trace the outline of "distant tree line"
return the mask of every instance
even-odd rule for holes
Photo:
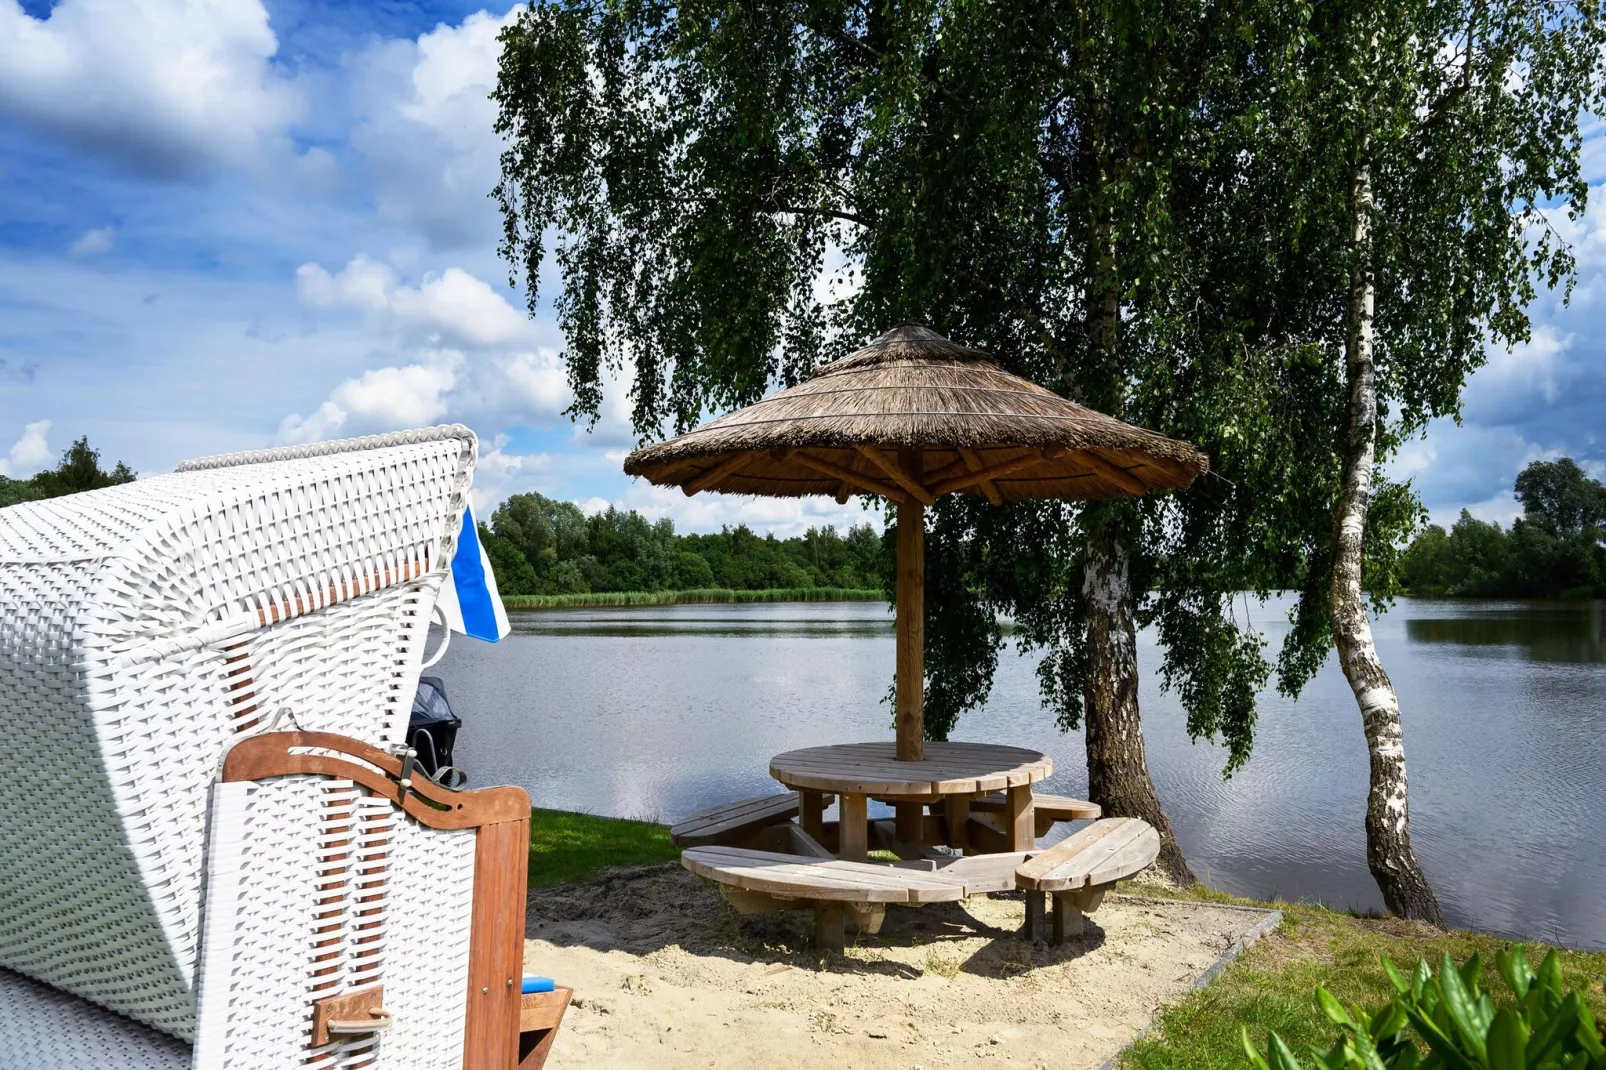
[[[1606,486],[1589,476],[1569,457],[1553,461],[1535,461],[1516,478],[1514,491],[1525,512],[1505,530],[1496,522],[1479,521],[1464,509],[1448,533],[1441,525],[1429,525],[1413,540],[1402,561],[1404,583],[1412,594],[1489,597],[1606,597]]]
[[[130,482],[136,478],[136,473],[120,460],[110,471],[101,470],[99,452],[90,447],[86,437],[81,437],[63,452],[62,459],[55,468],[43,471],[23,481],[0,476],[0,507]]]
[[[844,536],[829,526],[809,529],[803,536],[784,539],[754,533],[748,526],[727,527],[717,534],[676,534],[671,519],[649,520],[636,512],[613,508],[587,517],[576,505],[529,492],[508,497],[479,529],[502,595],[536,595],[727,588],[737,590],[828,587],[879,589],[890,560],[881,536],[868,523],[849,528]]]

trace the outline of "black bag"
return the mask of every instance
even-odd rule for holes
[[[432,779],[436,777],[439,770],[453,766],[453,746],[462,721],[452,712],[447,698],[443,680],[436,676],[422,676],[414,698],[406,736],[407,742],[417,753],[417,764]]]

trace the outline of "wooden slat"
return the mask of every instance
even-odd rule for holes
[[[842,859],[854,862],[864,862],[867,856],[868,841],[867,797],[862,794],[844,792],[841,796],[839,811],[839,854]]]
[[[693,848],[683,853],[682,864],[691,871],[715,881],[740,888],[803,899],[920,904],[925,902],[956,901],[966,895],[963,883],[937,873],[882,865],[834,860],[803,860],[800,856],[720,847]]]
[[[826,848],[800,826],[796,824],[787,824],[787,828],[792,849],[798,855],[822,859],[830,859],[834,857]]]
[[[683,492],[691,497],[737,471],[754,458],[755,454],[750,451],[744,451],[726,459],[683,485]]]
[[[928,507],[934,505],[935,497],[924,485],[913,471],[904,467],[898,459],[886,455],[884,451],[873,447],[861,445],[857,447],[858,452],[880,468],[899,486],[916,500]]]
[[[1046,462],[1047,458],[1035,451],[993,465],[978,471],[972,471],[934,484],[930,489],[933,494],[940,495],[966,489]]]
[[[482,826],[476,838],[463,1060],[463,1070],[503,1070],[518,1063],[522,967],[530,817]]]
[[[682,847],[699,846],[739,837],[755,829],[784,823],[800,814],[801,802],[797,792],[786,792],[781,794],[737,801],[708,809],[676,823],[670,830],[671,842]]]
[[[1159,852],[1159,834],[1145,822],[1131,818],[1112,818],[1099,821],[1023,863],[1016,872],[1020,888],[1056,892],[1109,883],[1133,875],[1152,862]]]
[[[974,895],[1015,890],[1017,886],[1015,876],[1016,868],[1031,856],[1032,852],[1008,852],[1006,853],[969,855],[940,866],[935,872],[963,883],[968,895]]]
[[[1035,847],[1035,824],[1032,792],[1029,785],[1010,787],[1007,797],[1008,802],[1009,834],[1012,851],[1029,851]]]
[[[1089,449],[1078,452],[1074,456],[1076,461],[1084,464],[1101,477],[1131,494],[1142,495],[1150,489],[1145,483],[1105,458],[1094,450]]]
[[[788,455],[789,460],[838,479],[871,493],[880,495],[896,502],[909,501],[907,494],[900,488],[849,468],[799,450]]]
[[[1074,857],[1080,851],[1091,846],[1120,828],[1127,819],[1116,819],[1101,820],[1076,832],[1059,843],[1037,854],[1020,868],[1017,875],[1034,887],[1036,881],[1050,872],[1063,861]]]
[[[978,453],[974,449],[963,448],[959,450],[962,464],[972,472],[981,472],[986,468]],[[1004,503],[1001,493],[992,479],[988,478],[980,482],[980,488],[987,499],[993,506],[1000,506]],[[936,483],[950,474],[945,472],[942,476],[934,479]]]

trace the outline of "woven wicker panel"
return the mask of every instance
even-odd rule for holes
[[[128,1019],[110,1014],[92,1003],[8,971],[0,970],[0,1064],[10,1070],[84,1070],[91,1067],[114,1066],[121,1070],[191,1070],[192,1054],[189,1045]]]
[[[459,1070],[463,1055],[476,835],[473,829],[445,831],[430,829],[403,815],[397,820],[389,869],[383,973],[386,1005],[396,1013],[396,1025],[380,1043],[381,1066],[389,1070]]]
[[[452,549],[472,474],[474,440],[466,428],[439,429],[193,463],[189,470],[113,488],[0,510],[0,739],[0,776],[32,786],[29,808],[0,811],[0,962],[186,1039],[194,1034],[193,998],[207,786],[228,739],[287,709],[304,729],[326,729],[381,744],[401,738],[431,612]]]
[[[221,784],[214,788],[202,995],[196,1051],[197,1066],[236,1068],[297,1065],[322,1070],[350,1070],[369,1065],[400,1070],[456,1070],[462,1060],[475,844],[473,830],[433,831],[351,782],[312,777],[286,777],[260,782]],[[312,1001],[380,983],[395,1025],[384,1035],[351,1037],[309,1050]]]

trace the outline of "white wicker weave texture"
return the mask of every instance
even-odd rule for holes
[[[106,1012],[103,1008],[15,973],[0,969],[0,1065],[9,1070],[82,1070],[86,1068],[114,1066],[121,1070],[192,1070],[190,1046],[139,1023]]]
[[[284,708],[301,728],[333,731],[381,745],[401,738],[432,612],[472,478],[475,441],[466,429],[448,427],[298,449],[193,462],[184,471],[113,488],[0,510],[0,739],[0,777],[30,787],[29,806],[0,810],[0,963],[187,1039],[194,1035],[193,997],[207,789],[228,738]]]
[[[474,830],[440,831],[426,828],[390,804],[348,781],[288,776],[263,782],[221,784],[215,788],[201,1004],[195,1066],[227,1069],[301,1065],[316,1070],[351,1070],[370,1065],[386,1070],[457,1070],[462,1059],[475,848]],[[384,985],[384,1006],[395,1018],[388,1033],[349,1037],[309,1052],[312,1002],[377,983]]]

